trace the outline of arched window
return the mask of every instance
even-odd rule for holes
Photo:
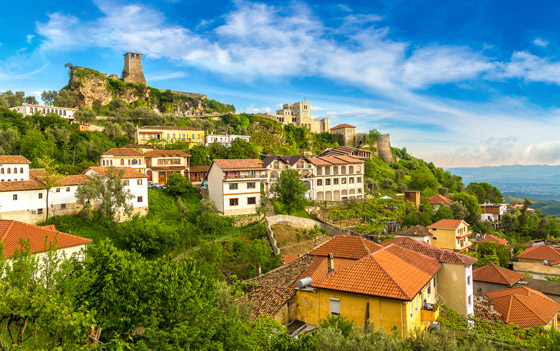
[[[17,168],[14,167],[14,174],[17,174],[18,172]]]
[[[24,171],[23,167],[21,168],[20,169],[20,173],[22,173],[23,175]]]
[[[0,168],[0,174],[4,174],[4,168]]]
[[[11,169],[9,168],[7,168],[7,174],[11,174]]]
[[[354,172],[354,167],[353,166],[349,166],[349,174],[353,174]]]
[[[102,166],[104,167],[105,166],[105,162],[107,161],[103,160],[102,161]]]
[[[120,165],[124,166],[125,164],[125,163],[124,159],[121,159],[120,161]]]

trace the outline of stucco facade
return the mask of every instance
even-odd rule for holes
[[[292,124],[299,127],[306,127],[313,133],[317,133],[328,132],[330,128],[330,118],[325,118],[320,120],[316,120],[311,117],[311,104],[306,101],[290,104],[284,104],[281,110],[277,110],[274,116],[278,121],[284,124]]]
[[[181,127],[155,126],[144,126],[137,129],[136,138],[138,144],[146,144],[152,142],[157,142],[171,143],[180,141],[197,144],[203,144],[205,139],[203,130],[193,128]]]
[[[13,107],[11,109],[20,113],[24,116],[23,117],[32,115],[37,114],[41,114],[54,113],[58,115],[63,118],[70,120],[74,120],[74,114],[78,109],[74,108],[60,107],[55,106],[33,105],[25,105]]]
[[[474,314],[474,304],[472,270],[472,266],[465,266],[461,264],[443,263],[442,268],[437,274],[437,280],[438,294],[442,297],[443,303],[455,311],[465,316]]]
[[[467,250],[472,244],[469,239],[472,234],[468,225],[466,222],[458,220],[449,220],[445,219],[428,226],[428,229],[432,235],[432,245],[441,248],[460,251]]]

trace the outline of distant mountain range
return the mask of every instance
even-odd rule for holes
[[[560,166],[538,165],[508,165],[506,166],[462,167],[445,169],[450,172],[462,177],[465,184],[472,182],[487,182],[498,187],[503,194],[513,196],[520,198],[530,198],[534,199],[547,200],[546,205],[543,202],[541,210],[546,213],[556,215],[560,214]],[[534,208],[539,208],[541,204],[535,201]],[[556,206],[553,202],[558,202]]]

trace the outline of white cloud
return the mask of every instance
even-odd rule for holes
[[[549,42],[541,38],[538,38],[538,37],[533,40],[533,44],[540,47],[545,48],[549,45]]]
[[[35,36],[36,35],[27,35],[27,40],[26,40],[28,44],[31,44],[33,39]]]
[[[253,113],[251,114],[260,113],[270,113],[274,111],[268,106],[264,106],[259,108],[253,107],[255,106],[252,106],[245,108],[245,113]]]
[[[552,140],[529,145],[526,149],[523,155],[525,160],[526,164],[560,164],[560,140]]]
[[[187,73],[179,71],[175,71],[177,72],[161,72],[157,73],[157,72],[146,76],[147,81],[161,81],[179,78],[185,77]]]

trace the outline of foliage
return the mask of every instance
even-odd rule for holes
[[[465,193],[458,193],[453,196],[452,201],[461,203],[467,209],[468,214],[465,219],[469,224],[473,225],[479,222],[480,217],[481,209],[476,196]]]
[[[470,182],[466,189],[468,193],[477,197],[479,203],[483,203],[490,200],[490,203],[502,203],[503,199],[502,195],[500,191],[497,187],[491,185],[491,184],[484,182],[478,183]]]
[[[45,203],[46,213],[46,222],[48,225],[49,215],[49,194],[52,188],[59,187],[63,185],[63,177],[55,168],[53,163],[53,159],[46,157],[38,158],[38,162],[42,169],[37,178],[37,180],[46,191]]]
[[[126,189],[122,178],[124,174],[124,170],[109,166],[106,170],[106,175],[95,173],[91,174],[87,180],[77,188],[76,194],[77,202],[83,206],[90,208],[93,206],[97,207],[101,216],[113,220],[120,210],[124,215],[130,215],[132,208],[130,201],[132,197],[130,190]]]
[[[303,209],[307,202],[305,195],[308,190],[301,179],[299,171],[293,169],[283,170],[274,186],[273,184],[272,192],[286,211],[290,214],[295,211]]]
[[[174,173],[169,175],[167,180],[166,187],[166,192],[173,196],[187,196],[191,194],[198,194],[198,193],[188,178],[179,173]]]

